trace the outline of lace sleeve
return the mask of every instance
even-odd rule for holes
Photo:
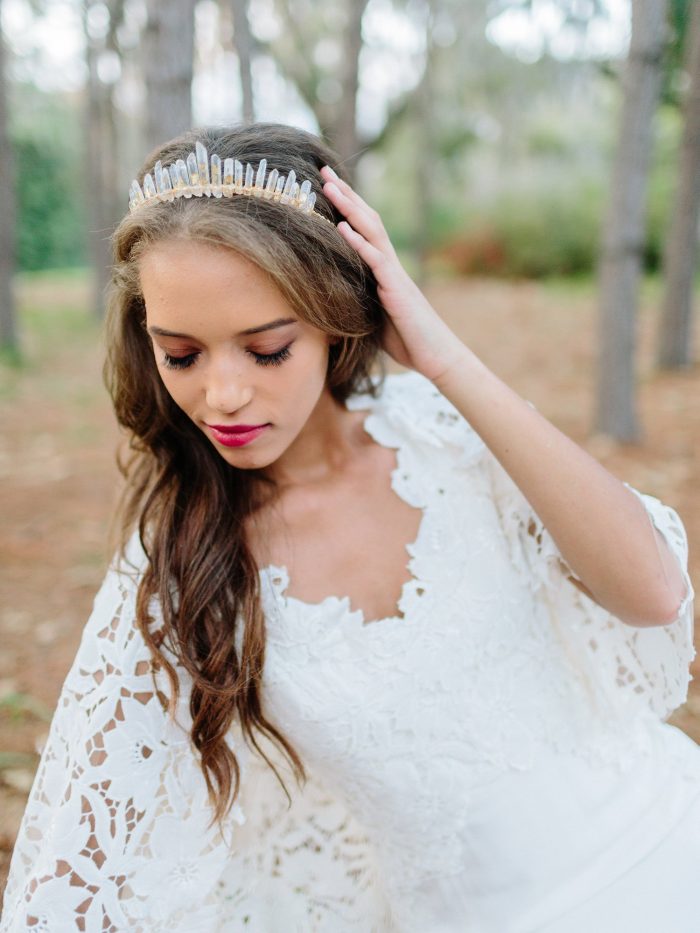
[[[174,720],[166,712],[165,698],[170,686],[151,675],[150,653],[134,623],[139,568],[146,556],[133,538],[124,562],[108,570],[61,693],[15,845],[0,923],[0,933],[99,931],[106,933],[188,933],[247,924],[247,929],[368,929],[368,918],[381,918],[386,909],[368,841],[342,804],[313,778],[294,797],[291,809],[270,769],[249,749],[234,726],[230,739],[242,769],[241,795],[222,828],[209,826],[212,814],[199,761],[189,737],[189,686],[183,673],[180,699]]]
[[[220,866],[220,838],[207,828],[206,790],[184,729],[168,717],[151,675],[150,653],[133,623],[138,561],[132,541],[130,553],[135,562],[111,567],[97,596],[73,664],[63,686],[19,832],[4,901],[1,931],[38,930],[192,930],[209,909]]]
[[[690,677],[689,666],[695,656],[693,641],[693,608],[694,592],[688,571],[688,543],[683,523],[675,511],[655,498],[626,485],[642,502],[652,523],[664,537],[677,559],[686,584],[686,595],[674,621],[669,625],[641,628],[627,625],[598,604],[574,584],[576,576],[563,557],[552,537],[510,476],[493,455],[487,453],[485,462],[493,493],[514,563],[525,576],[533,594],[546,602],[560,638],[571,657],[601,698],[606,714],[632,715],[641,710],[651,711],[662,720],[686,700]]]

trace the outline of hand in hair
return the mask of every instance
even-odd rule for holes
[[[678,616],[689,595],[682,572],[663,536],[654,529],[649,516],[630,490],[494,374],[465,346],[439,317],[400,264],[380,218],[344,181],[333,177],[330,168],[323,167],[324,194],[347,219],[337,229],[373,270],[388,319],[383,338],[385,348],[398,363],[414,368],[433,381],[483,439],[548,530],[585,592],[625,623],[636,626],[671,624]],[[624,569],[614,556],[625,553]],[[585,495],[572,495],[572,490],[585,490]]]
[[[329,167],[325,166],[320,170],[325,183],[323,190],[325,196],[348,219],[338,224],[337,230],[368,264],[377,280],[378,295],[388,315],[383,335],[383,347],[395,361],[404,366],[414,369],[434,382],[442,380],[453,367],[458,367],[465,346],[437,313],[400,263],[380,217],[358,194]]]

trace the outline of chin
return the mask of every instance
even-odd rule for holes
[[[255,470],[262,469],[275,462],[278,458],[278,454],[270,454],[256,453],[253,451],[238,451],[232,452],[219,450],[220,456],[231,466],[243,470]]]
[[[214,444],[215,448],[220,455],[230,466],[243,470],[258,470],[266,468],[278,460],[283,452],[277,449],[255,450],[252,445],[250,449],[243,448],[223,449]]]

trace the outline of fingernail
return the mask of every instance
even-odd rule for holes
[[[333,178],[338,179],[339,177],[333,169],[328,165],[325,166],[325,167],[331,175]]]

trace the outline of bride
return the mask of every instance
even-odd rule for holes
[[[693,599],[684,526],[674,510],[614,477],[495,375],[443,322],[400,265],[379,217],[340,176],[336,156],[311,134],[274,123],[187,134],[164,145],[130,187],[130,209],[115,233],[106,379],[127,442],[122,548],[109,568],[61,694],[14,851],[0,931],[184,931],[471,933],[697,933],[694,889],[700,867],[700,750],[665,719],[686,698],[692,652]],[[378,364],[382,349],[407,372],[384,377]]]

